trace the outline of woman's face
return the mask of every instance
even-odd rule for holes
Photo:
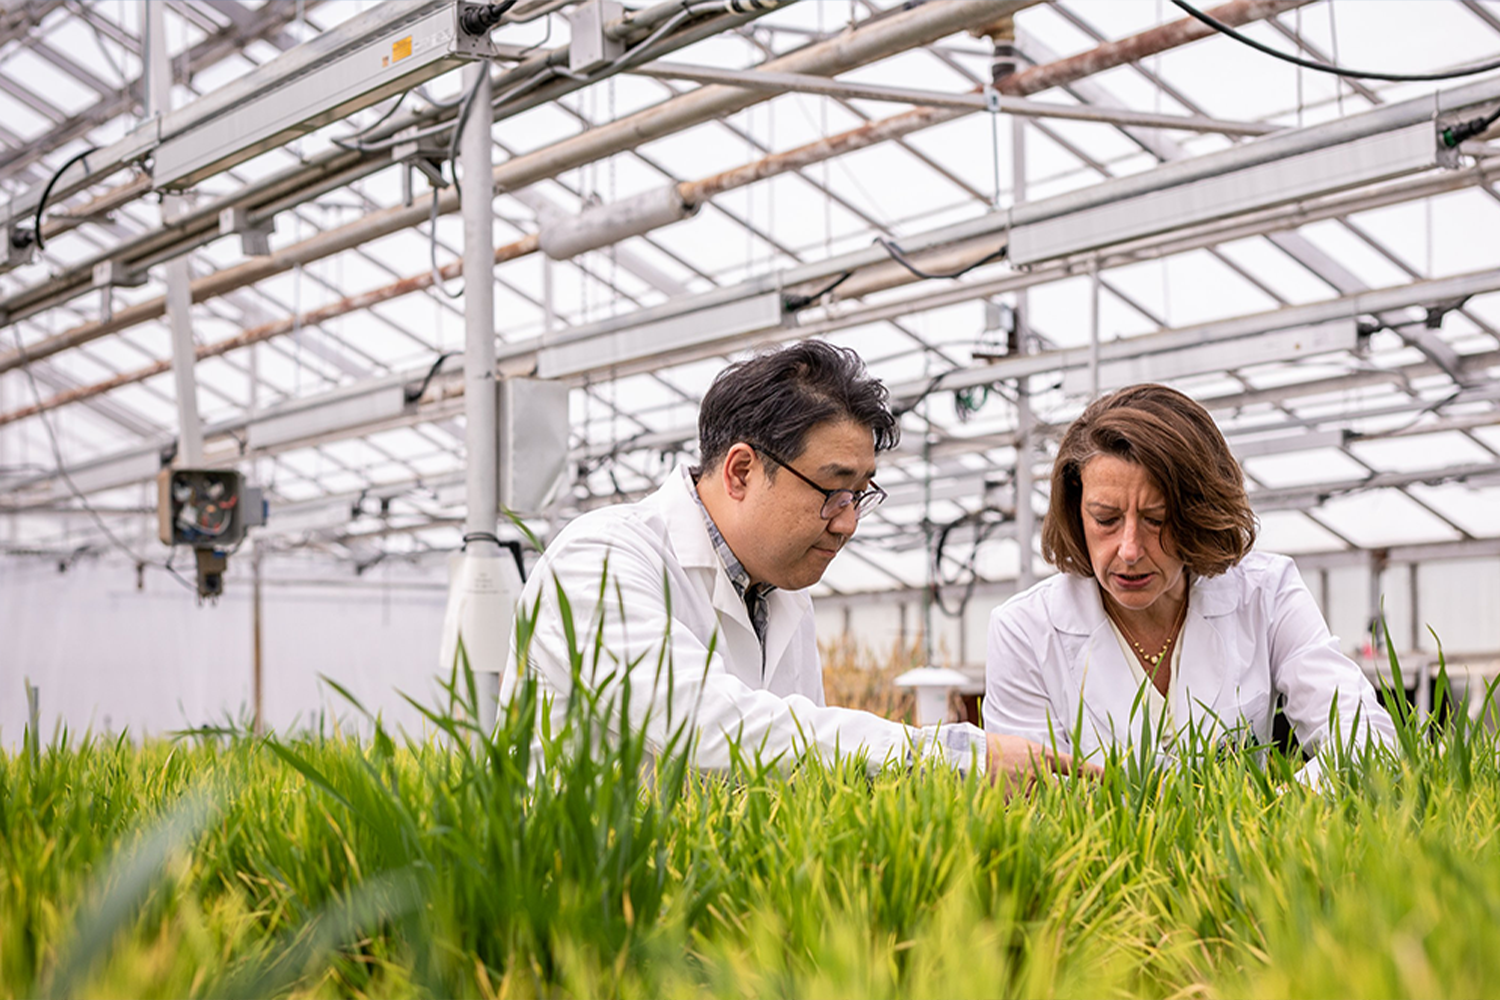
[[[1139,611],[1149,608],[1165,594],[1180,595],[1185,589],[1184,564],[1176,558],[1164,531],[1167,509],[1161,493],[1143,467],[1114,456],[1104,455],[1091,459],[1082,469],[1081,517],[1093,574],[1106,593],[1124,608]]]

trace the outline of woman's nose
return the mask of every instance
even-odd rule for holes
[[[1131,519],[1127,518],[1122,534],[1118,552],[1120,558],[1127,563],[1132,563],[1139,560],[1143,553],[1142,547],[1139,540],[1139,525]]]

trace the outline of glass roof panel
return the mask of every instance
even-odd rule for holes
[[[99,94],[70,74],[30,51],[20,47],[6,54],[0,73],[30,95],[67,115],[73,115],[93,105],[99,99]]]
[[[1358,479],[1368,474],[1369,469],[1342,452],[1331,448],[1319,448],[1288,454],[1276,454],[1247,458],[1242,463],[1248,476],[1266,488],[1281,488],[1308,485],[1325,482]]]
[[[1362,548],[1375,548],[1397,544],[1413,544],[1456,540],[1460,536],[1457,531],[1409,497],[1396,490],[1379,489],[1353,495],[1331,498],[1320,507],[1319,516],[1338,526],[1339,532]]]
[[[1380,471],[1408,472],[1438,469],[1458,465],[1491,461],[1495,455],[1460,432],[1452,431],[1399,438],[1350,443],[1350,450],[1361,461]]]
[[[1343,548],[1343,541],[1300,511],[1270,511],[1259,514],[1259,530],[1255,544],[1258,550],[1291,555],[1310,552],[1324,552]]]

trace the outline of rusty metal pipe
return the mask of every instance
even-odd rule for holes
[[[201,361],[286,335],[298,328],[316,325],[432,286],[433,276],[431,270],[352,296],[346,297],[294,317],[283,318],[244,330],[235,336],[196,348],[196,360]],[[0,427],[47,410],[92,398],[122,386],[141,382],[172,369],[170,359],[164,359],[138,369],[117,375],[103,381],[61,392],[39,404],[33,404],[0,415]],[[497,248],[493,257],[497,264],[536,252],[539,238],[533,234]],[[439,268],[438,274],[443,282],[463,274],[462,260],[455,260]]]

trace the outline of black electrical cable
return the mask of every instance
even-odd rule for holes
[[[465,95],[460,106],[451,134],[446,158],[449,164],[449,172],[461,203],[462,199],[458,184],[458,152],[462,134],[478,93],[485,81],[488,68],[486,64],[483,74],[477,75],[474,83]]]
[[[892,407],[893,416],[900,417],[911,411],[925,399],[939,388],[941,382],[951,371],[940,373],[931,377],[925,387],[910,400],[906,405]]]
[[[408,388],[404,394],[405,401],[409,404],[417,402],[424,394],[445,361],[462,353],[462,352],[453,351],[441,353],[429,369],[419,386],[415,388]]]
[[[933,602],[941,612],[951,618],[961,618],[977,586],[979,576],[975,569],[981,545],[988,539],[1000,522],[996,521],[984,522],[982,518],[985,511],[967,514],[943,526],[937,537],[932,556],[933,581],[930,585],[930,591]],[[944,581],[941,570],[941,560],[950,533],[956,528],[976,521],[980,522],[976,528],[973,544],[969,556],[961,565],[957,575],[950,581]],[[969,579],[964,587],[956,607],[951,609],[944,602],[941,591],[942,587],[957,584],[959,576],[965,572],[969,572]]]
[[[917,277],[926,280],[934,280],[956,279],[979,267],[1005,257],[1008,252],[1008,246],[1004,246],[964,267],[950,273],[932,273],[920,269],[907,258],[904,251],[894,242],[883,237],[877,237],[875,242],[882,246],[893,260]]]
[[[824,287],[813,293],[802,295],[789,295],[784,298],[784,308],[789,312],[796,312],[814,303],[852,277],[854,271],[846,271],[840,276]]]
[[[1173,4],[1191,16],[1222,34],[1272,57],[1312,70],[1349,78],[1396,82],[1428,82],[1460,78],[1500,69],[1500,57],[1485,63],[1444,71],[1422,74],[1383,73],[1353,70],[1327,63],[1305,59],[1270,47],[1249,37],[1182,0],[1170,0]]]
[[[466,5],[460,15],[460,25],[466,33],[476,36],[486,36],[504,17],[507,12],[516,4],[517,0],[505,0],[499,3],[477,4]]]
[[[87,155],[97,151],[97,147],[91,146],[72,157],[53,173],[43,191],[35,212],[33,237],[38,251],[44,250],[44,242],[42,228],[43,215],[51,193],[56,183],[65,171],[75,163],[85,159]],[[85,161],[85,169],[87,172],[87,165]]]
[[[486,541],[493,542],[496,546],[510,551],[515,561],[520,578],[525,581],[526,574],[521,544],[518,540],[503,540],[491,532],[470,532],[463,535],[463,546],[465,550],[471,541]]]
[[[1481,116],[1453,125],[1444,128],[1440,135],[1446,147],[1453,148],[1467,140],[1483,133],[1491,126],[1500,120],[1500,107],[1494,112],[1487,116]]]
[[[410,91],[403,91],[389,109],[368,126],[349,138],[334,137],[331,141],[341,148],[357,151],[364,151],[366,147],[362,145],[363,137],[388,120],[401,106]]]
[[[196,593],[197,587],[172,568],[170,555],[165,563],[156,563],[143,559],[113,533],[97,510],[89,504],[86,496],[76,484],[67,470],[58,439],[46,412],[41,391],[31,367],[31,362],[17,324],[12,330],[21,362],[21,367],[39,407],[38,417],[45,432],[56,466],[56,472],[83,508],[91,517],[101,532],[112,545],[127,555],[137,567],[150,566],[163,569],[186,588]]]

